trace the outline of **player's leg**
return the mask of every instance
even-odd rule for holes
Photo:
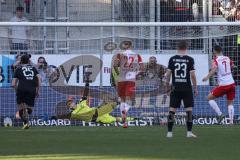
[[[209,104],[212,108],[217,114],[219,117],[222,113],[218,105],[215,100],[216,97],[211,93],[210,92],[207,98],[209,103]]]
[[[213,110],[217,113],[218,117],[217,118],[219,125],[224,118],[224,116],[215,100],[218,97],[220,97],[224,95],[224,90],[223,92],[222,87],[218,87],[214,88],[211,92],[211,94],[210,92],[207,98],[209,103],[209,104]]]
[[[125,82],[118,82],[117,89],[118,95],[120,98],[121,99],[120,104],[120,112],[122,116],[122,118],[123,118],[125,111],[125,103],[126,99],[125,90],[126,89],[125,86]]]
[[[24,126],[28,124],[28,121],[25,113],[26,113],[24,109],[25,109],[25,105],[26,93],[23,91],[18,89],[16,93],[17,99],[17,103],[19,111],[18,109],[18,111],[20,119],[23,121],[23,129],[25,128]]]
[[[196,138],[197,136],[196,135],[192,133],[193,119],[192,111],[192,107],[187,107],[186,109],[185,107],[186,113],[186,119],[187,123],[186,121],[187,129],[187,133],[186,137],[191,138]]]
[[[169,111],[168,120],[168,128],[167,137],[169,138],[173,137],[173,132],[172,134],[173,127],[175,120],[175,118],[176,108],[170,107]]]
[[[127,115],[129,110],[132,106],[132,97],[128,96],[126,96],[126,100],[124,106],[124,110],[120,113],[122,113],[122,116],[123,128],[128,128],[128,124]]]
[[[24,108],[25,110],[25,104],[24,103],[20,103],[19,105],[18,103],[19,109],[18,113],[19,111],[19,116],[22,121],[23,121],[23,125],[26,125],[28,121],[26,116],[25,112]]]
[[[24,103],[23,114],[25,118],[25,123],[24,121],[23,129],[28,129],[29,127],[29,117],[32,113],[32,109],[34,105],[35,101],[36,94],[35,90],[28,90],[30,91],[26,92],[24,100]]]
[[[181,98],[178,92],[174,91],[173,90],[170,94],[170,105],[168,117],[168,126],[167,124],[168,130],[167,137],[169,138],[173,137],[173,132],[172,134],[173,127],[175,120],[175,115],[177,108],[179,108],[181,104]]]
[[[233,124],[234,118],[234,111],[233,100],[229,100],[227,101],[228,107],[228,111],[230,122],[230,124]]]
[[[228,112],[230,120],[230,124],[233,124],[234,118],[234,110],[233,101],[235,97],[235,85],[231,85],[230,87],[229,85],[229,88],[227,92],[227,98]]]
[[[194,104],[194,100],[192,90],[189,91],[187,91],[182,94],[183,96],[183,101],[186,113],[186,119],[187,133],[187,137],[189,138],[193,137],[194,138],[198,137],[192,133],[193,121],[192,108],[193,110]]]
[[[108,114],[106,114],[97,118],[96,122],[102,123],[109,124],[116,122],[117,122],[117,118],[112,116]]]
[[[117,104],[116,102],[110,102],[112,103],[108,103],[97,108],[96,108],[98,116],[99,117],[104,115],[110,113],[116,108]]]
[[[129,110],[133,105],[133,99],[135,96],[135,82],[131,81],[127,81],[129,82],[126,82],[126,87],[125,85],[126,89],[125,87],[126,91],[125,89],[126,92],[125,93],[126,97],[125,106],[123,113],[122,112],[123,127],[126,128],[128,127],[127,118],[127,114]]]
[[[123,81],[125,82],[118,82],[118,94],[121,99],[120,107],[120,111],[122,116],[123,123],[123,127],[125,128],[129,127],[127,125],[127,121],[126,119],[128,110],[129,110],[132,105],[132,97],[134,97],[135,91],[135,82],[127,81]]]

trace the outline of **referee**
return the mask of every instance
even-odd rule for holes
[[[191,82],[192,80],[195,97],[198,94],[196,76],[195,77],[194,59],[186,54],[187,50],[187,45],[186,41],[180,41],[178,44],[178,51],[177,55],[172,56],[169,61],[167,71],[165,77],[166,82],[168,83],[170,82],[170,78],[172,78],[172,91],[170,95],[170,106],[168,118],[168,130],[167,137],[169,138],[173,137],[172,129],[173,129],[174,122],[174,118],[177,108],[180,108],[181,104],[182,100],[183,102],[186,113],[187,135],[187,137],[192,138],[190,137],[196,138],[197,136],[192,133],[192,127],[193,123],[192,114],[192,109],[194,105],[194,101],[193,97],[192,86]]]
[[[28,120],[29,122],[29,116],[32,112],[32,108],[34,105],[35,98],[39,95],[39,87],[41,83],[40,81],[40,77],[35,67],[30,64],[30,55],[26,54],[22,56],[21,57],[21,62],[20,60],[21,65],[15,70],[14,77],[12,81],[12,87],[14,87],[16,91],[17,100],[18,108],[19,106],[19,110],[18,112],[20,117],[23,122],[23,129],[28,129],[29,127]]]

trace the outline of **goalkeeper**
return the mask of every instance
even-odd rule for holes
[[[121,118],[117,117],[114,117],[108,114],[111,112],[116,108],[117,104],[116,102],[112,102],[102,105],[98,107],[92,107],[92,108],[88,106],[88,102],[89,84],[89,76],[87,76],[87,78],[83,95],[82,99],[77,103],[75,103],[73,97],[69,97],[67,101],[67,106],[71,111],[71,112],[67,114],[54,116],[53,118],[60,119],[64,118],[75,119],[84,121],[89,122],[110,123],[118,122],[122,121]]]

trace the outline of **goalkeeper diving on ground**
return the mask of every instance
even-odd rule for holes
[[[110,113],[117,107],[117,102],[112,102],[106,103],[97,107],[89,107],[88,103],[89,83],[89,75],[86,75],[86,81],[84,90],[82,98],[76,103],[74,100],[74,97],[70,96],[68,98],[66,104],[67,106],[70,110],[70,112],[66,114],[58,115],[51,117],[54,119],[61,119],[65,118],[72,119],[81,120],[87,122],[92,122],[105,123],[109,124],[117,122],[122,122],[122,118],[118,117],[114,117],[109,114]],[[130,120],[132,119],[128,117],[129,121]]]

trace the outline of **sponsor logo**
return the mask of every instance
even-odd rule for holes
[[[29,121],[30,126],[69,126],[71,125],[71,121],[68,119],[62,119],[54,120],[50,120],[36,119],[38,120],[32,119],[34,120]]]
[[[128,126],[150,126],[154,125],[154,117],[148,117],[141,119],[132,121],[128,121]],[[83,126],[87,126],[91,127],[98,126],[122,126],[124,125],[120,122],[116,122],[112,124],[104,124],[93,122],[84,122],[83,120],[82,125]]]

